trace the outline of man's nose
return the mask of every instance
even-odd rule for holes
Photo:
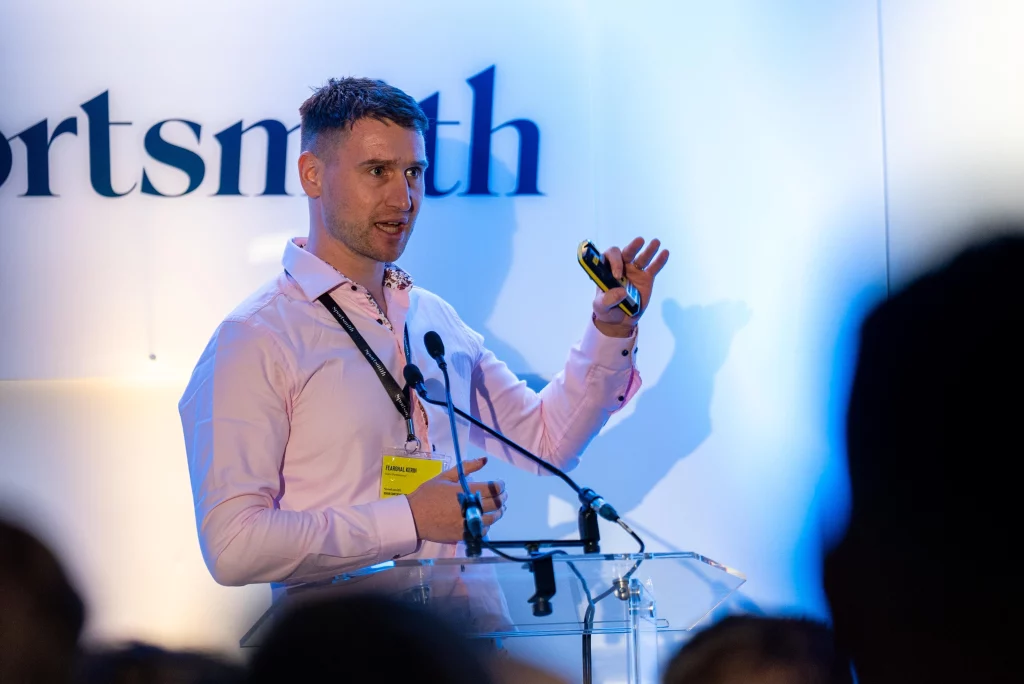
[[[403,211],[409,211],[412,207],[412,194],[408,179],[403,175],[392,180],[388,187],[388,191],[386,199],[388,206]]]

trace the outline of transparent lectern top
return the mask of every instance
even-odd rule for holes
[[[240,641],[243,647],[259,645],[277,613],[291,602],[361,592],[381,594],[425,605],[464,627],[474,637],[512,637],[624,633],[629,631],[638,610],[661,631],[678,631],[690,629],[746,581],[741,573],[691,551],[674,553],[554,555],[552,559],[556,591],[550,600],[551,613],[537,616],[529,600],[536,592],[534,575],[527,564],[490,556],[474,558],[411,559],[385,562],[323,580],[291,585]],[[592,620],[586,620],[588,604],[605,593],[594,605]]]

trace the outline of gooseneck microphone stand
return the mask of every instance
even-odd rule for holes
[[[425,335],[424,340],[428,353],[437,363],[444,376],[446,401],[443,405],[447,408],[453,439],[458,479],[462,489],[458,497],[464,521],[464,538],[467,548],[467,556],[476,557],[481,554],[481,541],[483,537],[482,505],[479,494],[471,491],[466,480],[457,432],[454,409],[450,388],[450,380],[444,355],[444,347],[439,335],[433,330]]]
[[[535,593],[528,601],[533,604],[533,615],[540,617],[552,614],[551,599],[556,593],[553,556],[566,551],[558,550],[540,553],[542,547],[582,547],[585,554],[599,553],[600,535],[597,516],[618,524],[638,542],[640,556],[645,552],[645,543],[620,517],[613,507],[590,488],[582,488],[559,468],[535,455],[453,404],[443,344],[438,334],[432,330],[423,337],[429,354],[438,364],[444,377],[446,401],[431,399],[427,394],[422,373],[418,367],[410,363],[403,370],[405,381],[426,403],[447,408],[455,450],[457,471],[463,491],[459,496],[464,518],[464,539],[469,557],[480,556],[482,546],[508,560],[526,563],[534,576]],[[482,509],[479,494],[472,493],[465,478],[455,420],[456,414],[561,479],[576,493],[581,504],[578,516],[579,539],[559,540],[493,541],[484,538],[479,513]],[[592,683],[592,633],[597,603],[613,593],[618,594],[623,582],[627,583],[642,561],[641,556],[617,583],[594,598],[585,579],[572,562],[566,563],[580,582],[588,603],[584,618],[582,642],[583,680],[585,684]],[[509,548],[525,548],[530,555],[524,558],[512,556],[501,551]],[[480,521],[480,527],[475,527],[474,520]]]
[[[496,548],[526,548],[531,553],[545,547],[582,547],[587,554],[600,552],[600,535],[597,519],[598,515],[612,522],[620,522],[620,517],[613,507],[592,489],[581,487],[564,472],[549,462],[535,455],[497,431],[449,402],[431,399],[427,394],[422,373],[415,364],[408,364],[403,372],[406,381],[426,403],[446,408],[513,449],[546,470],[563,480],[577,495],[581,505],[578,515],[580,539],[558,540],[490,541],[488,546]],[[453,434],[453,438],[458,442],[457,435]]]

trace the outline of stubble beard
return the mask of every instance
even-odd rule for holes
[[[332,238],[343,244],[351,251],[361,256],[383,263],[391,263],[398,260],[404,252],[412,233],[414,220],[411,221],[405,229],[404,239],[399,243],[393,253],[386,248],[381,248],[374,244],[373,235],[379,229],[372,223],[362,225],[345,221],[330,212],[327,217],[326,226],[327,231]]]

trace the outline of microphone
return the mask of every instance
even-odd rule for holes
[[[444,357],[444,344],[436,331],[429,331],[424,336],[424,343],[429,354],[437,363],[442,372],[445,383],[446,405],[449,417],[456,459],[456,464],[459,481],[463,491],[459,496],[459,500],[465,521],[465,530],[464,539],[469,557],[479,556],[481,552],[481,542],[483,535],[482,505],[479,494],[471,492],[465,477],[455,419],[455,411],[451,395],[450,379]],[[406,381],[420,392],[415,383],[409,381],[418,379],[422,388],[422,373],[409,363],[403,371]],[[425,394],[425,388],[421,394]]]
[[[426,389],[424,385],[425,380],[419,368],[415,364],[409,363],[403,368],[403,375],[407,385],[413,388],[421,398],[426,399]]]
[[[447,369],[447,365],[444,358],[444,345],[439,335],[434,331],[428,331],[424,336],[424,341],[428,354],[436,361],[443,372]],[[445,374],[446,380],[447,383],[447,374]]]

